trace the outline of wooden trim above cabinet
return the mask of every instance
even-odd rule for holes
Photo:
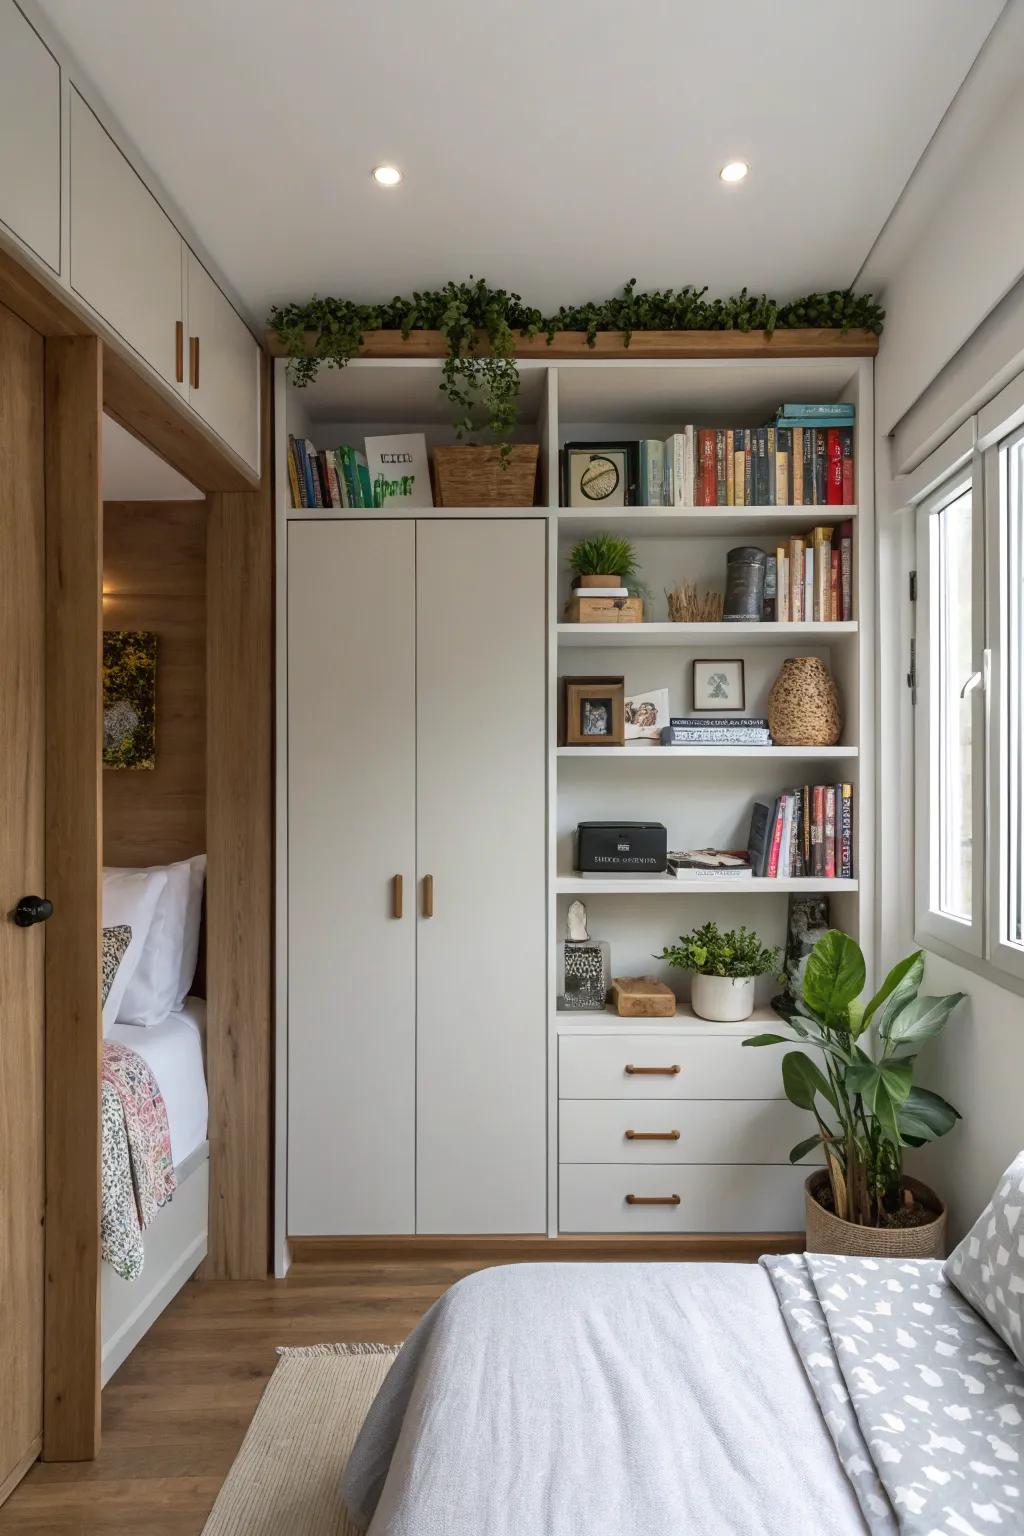
[[[598,332],[591,347],[584,331],[557,332],[550,344],[544,333],[530,338],[515,332],[514,353],[516,357],[551,361],[599,358],[628,362],[632,359],[656,360],[845,357],[873,356],[878,352],[879,336],[865,329],[779,329],[772,333],[762,331],[633,331],[627,348],[623,331]],[[365,332],[358,356],[369,359],[436,358],[446,357],[449,348],[441,331],[413,330],[406,338],[398,329]],[[290,355],[275,331],[269,329],[264,336],[265,349],[276,358]],[[306,332],[307,353],[313,353],[319,332]],[[483,332],[479,333],[479,352],[486,354],[489,344]]]
[[[498,1264],[552,1260],[565,1262],[618,1261],[653,1261],[754,1262],[761,1254],[799,1252],[804,1248],[804,1233],[710,1233],[706,1234],[651,1234],[639,1237],[631,1234],[539,1235],[327,1237],[293,1236],[289,1240],[292,1263],[329,1265],[355,1261],[367,1262],[401,1260],[460,1261],[477,1258]]]

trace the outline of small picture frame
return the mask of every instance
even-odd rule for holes
[[[624,746],[624,676],[611,677],[564,677],[564,744],[570,746]]]
[[[625,741],[647,742],[655,745],[660,744],[662,729],[670,723],[669,689],[656,689],[637,695],[627,696],[625,700]]]
[[[693,661],[692,694],[694,712],[741,711],[745,708],[745,688],[744,661],[740,659],[710,660],[702,658]]]
[[[563,450],[563,486],[562,505],[572,507],[621,507],[634,504],[638,462],[638,443],[629,441],[610,443],[567,443]]]

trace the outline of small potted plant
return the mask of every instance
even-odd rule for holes
[[[639,569],[633,544],[626,537],[608,534],[598,534],[579,540],[573,547],[569,556],[569,564],[574,574],[573,587],[625,587],[631,595],[647,596],[649,590],[639,577]]]
[[[758,976],[778,971],[779,949],[765,947],[758,936],[744,927],[722,932],[716,923],[709,922],[680,938],[678,945],[666,947],[657,958],[667,961],[670,966],[692,972],[691,1006],[699,1017],[709,1021],[726,1023],[739,1022],[750,1017],[753,1010],[755,982]]]
[[[919,997],[925,962],[920,950],[898,963],[869,1002],[860,999],[866,978],[864,957],[854,939],[833,929],[820,938],[791,981],[797,995],[775,999],[774,1007],[791,1032],[759,1035],[742,1042],[748,1046],[788,1043],[810,1046],[821,1053],[822,1066],[803,1050],[788,1051],[782,1061],[783,1088],[790,1102],[814,1115],[815,1133],[790,1150],[790,1161],[795,1164],[820,1145],[826,1166],[809,1177],[806,1186],[807,1248],[814,1252],[909,1258],[940,1258],[944,1251],[946,1212],[943,1203],[929,1187],[903,1173],[904,1147],[919,1147],[948,1133],[961,1116],[942,1097],[913,1083],[917,1057],[922,1045],[941,1032],[964,993]]]

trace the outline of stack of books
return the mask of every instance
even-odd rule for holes
[[[782,793],[771,802],[754,802],[747,847],[753,873],[765,879],[797,877],[853,879],[853,786],[849,784],[803,785]]]
[[[754,873],[748,853],[741,851],[730,851],[707,848],[693,851],[669,852],[667,858],[667,872],[671,877],[684,880],[719,881],[732,881],[752,878]]]
[[[366,456],[347,444],[334,449],[318,450],[310,440],[288,435],[288,472],[293,508],[373,508],[375,503]]]
[[[769,556],[765,584],[765,608],[763,616],[781,622],[824,622],[847,621],[853,618],[852,520],[845,520],[835,526],[820,525],[805,535],[793,536]]]
[[[680,717],[672,717],[669,724],[661,729],[661,745],[666,747],[711,746],[770,746],[772,742],[766,718],[729,715],[695,715]]]

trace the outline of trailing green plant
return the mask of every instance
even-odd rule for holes
[[[383,329],[400,331],[406,339],[415,330],[440,330],[448,346],[440,388],[455,409],[457,436],[485,431],[506,445],[518,419],[519,374],[514,355],[516,331],[529,338],[544,335],[550,344],[561,331],[583,331],[592,347],[599,332],[620,331],[627,348],[634,332],[648,330],[764,330],[813,328],[882,330],[885,311],[869,296],[842,290],[811,294],[785,303],[743,289],[738,296],[707,300],[707,288],[684,287],[637,293],[635,277],[626,282],[620,295],[601,301],[562,307],[549,317],[524,302],[520,295],[471,278],[466,282],[449,282],[437,290],[425,290],[381,304],[315,296],[308,301],[272,307],[268,322],[291,357],[291,379],[300,386],[313,381],[322,363],[342,368],[359,352],[365,333]]]
[[[764,1033],[743,1041],[745,1047],[801,1042],[821,1053],[822,1067],[803,1050],[788,1051],[782,1061],[783,1087],[790,1102],[813,1115],[817,1131],[790,1150],[790,1162],[796,1163],[819,1145],[824,1149],[835,1215],[854,1224],[877,1227],[898,1224],[903,1204],[903,1148],[918,1147],[948,1133],[960,1117],[958,1111],[937,1094],[913,1083],[920,1047],[941,1032],[964,993],[919,997],[924,968],[923,952],[918,951],[898,963],[869,1002],[860,998],[867,978],[863,954],[853,938],[832,929],[818,940],[791,983],[796,996],[776,999],[774,1007],[790,1028],[788,1034]]]
[[[681,936],[677,945],[668,946],[655,958],[663,960],[673,967],[710,976],[737,978],[755,977],[778,972],[779,949],[765,946],[757,935],[743,926],[736,930],[721,931],[716,923],[712,921],[694,929],[689,935]]]
[[[568,558],[569,567],[578,575],[610,575],[618,578],[631,594],[649,597],[649,589],[640,577],[634,545],[626,537],[602,533],[581,539],[573,546]]]

